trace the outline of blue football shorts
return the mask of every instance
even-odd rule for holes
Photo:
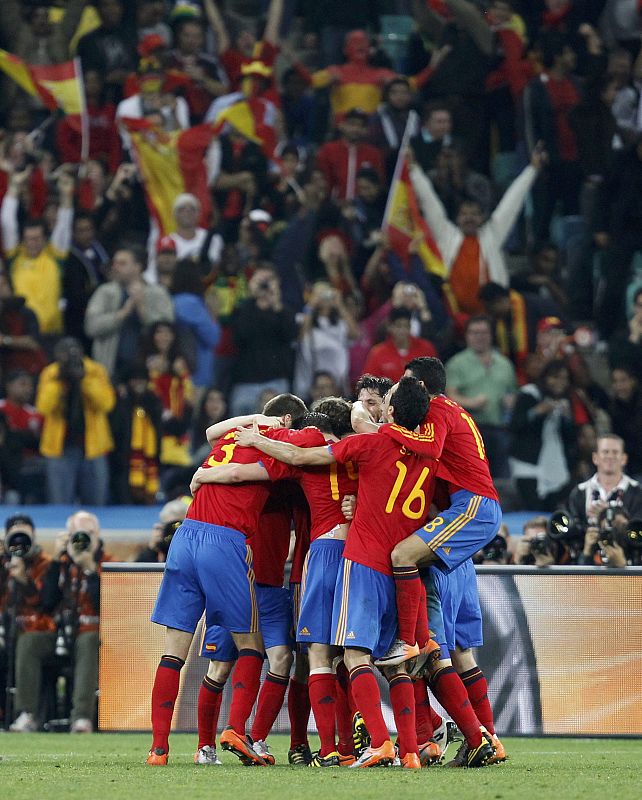
[[[332,644],[333,639],[332,619],[336,584],[345,544],[344,540],[318,538],[311,543],[304,565],[301,589],[301,604],[296,637],[298,643],[308,643]]]

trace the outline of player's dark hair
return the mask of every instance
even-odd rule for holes
[[[35,525],[33,520],[28,514],[17,513],[7,518],[5,522],[5,534],[13,527],[20,524],[28,526],[33,530],[35,530]]]
[[[328,417],[331,423],[332,428],[331,433],[335,435],[337,438],[341,438],[353,432],[351,421],[351,411],[352,407],[350,403],[342,398],[334,397],[329,397],[321,400],[314,405],[314,411]]]
[[[390,400],[390,404],[394,409],[394,423],[412,431],[423,422],[428,411],[430,402],[428,393],[420,381],[411,377],[402,377],[399,382],[395,391]]]
[[[437,395],[445,393],[446,385],[446,374],[444,366],[440,359],[433,357],[419,357],[412,360],[406,364],[404,369],[410,371],[414,377],[421,381],[430,395]]]
[[[376,392],[382,399],[392,386],[393,382],[388,378],[373,375],[369,373],[364,373],[359,379],[356,384],[355,389],[356,397],[364,389]]]
[[[300,428],[311,427],[315,427],[322,433],[329,434],[333,434],[331,419],[324,413],[316,411],[309,411],[300,419]]]
[[[301,419],[304,415],[308,413],[308,409],[304,402],[298,397],[290,393],[282,393],[273,398],[266,403],[263,409],[263,414],[270,416],[276,416],[281,417],[287,414],[291,416],[293,422]]]

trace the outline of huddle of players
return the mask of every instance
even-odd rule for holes
[[[506,757],[495,734],[485,678],[472,657],[471,648],[481,644],[481,618],[470,556],[495,536],[501,517],[480,434],[467,412],[444,396],[445,374],[439,359],[423,358],[411,361],[399,382],[389,389],[381,378],[363,377],[355,409],[337,397],[321,401],[309,415],[299,398],[284,394],[269,402],[264,415],[234,419],[207,429],[212,452],[193,480],[194,501],[172,544],[152,620],[167,627],[165,653],[158,666],[152,696],[153,742],[147,764],[167,764],[169,751],[168,736],[181,673],[196,625],[205,609],[207,629],[202,652],[212,660],[199,695],[197,764],[217,764],[215,738],[223,687],[235,661],[230,718],[219,742],[247,764],[274,764],[265,741],[281,707],[287,687],[292,736],[289,762],[323,766],[371,767],[399,762],[403,768],[418,768],[441,759],[438,740],[447,745],[446,724],[430,707],[426,684],[455,721],[465,738],[452,766],[483,766]],[[282,589],[291,517],[298,523],[292,580],[297,641],[309,651],[309,679],[299,656],[293,679],[287,590]],[[383,720],[372,658],[386,674],[398,735],[397,752]],[[362,752],[353,753],[353,716],[360,711],[371,742]],[[311,703],[322,746],[311,756],[306,731]],[[426,525],[431,502],[442,493],[441,512]],[[250,738],[244,728],[258,694],[258,706]],[[259,695],[259,685],[265,650],[270,669]],[[345,522],[352,514],[343,499],[357,493],[352,524]],[[311,516],[306,521],[306,507],[291,481],[301,488]],[[374,433],[353,434],[353,427]],[[434,640],[428,630],[427,604]]]

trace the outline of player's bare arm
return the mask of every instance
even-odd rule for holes
[[[193,496],[201,485],[208,483],[229,484],[245,482],[262,481],[270,480],[266,469],[261,465],[257,463],[251,464],[235,464],[231,463],[215,467],[207,468],[200,467],[195,473],[190,484],[190,490]]]
[[[353,402],[351,413],[351,422],[353,430],[357,433],[372,433],[377,432],[379,425],[374,420],[362,402],[357,400]]]
[[[237,444],[243,447],[254,447],[272,457],[285,463],[296,466],[315,466],[335,463],[335,458],[327,447],[301,448],[286,442],[275,441],[251,430],[243,428],[238,428],[236,435]]]
[[[218,422],[206,429],[206,435],[208,443],[212,444],[230,431],[238,427],[244,427],[251,426],[255,423],[260,426],[271,428],[276,428],[283,427],[283,420],[279,417],[269,416],[259,413],[246,415],[239,416]]]

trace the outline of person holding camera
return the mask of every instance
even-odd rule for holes
[[[58,554],[50,567],[45,580],[48,601],[58,608],[58,630],[55,645],[55,655],[60,658],[69,658],[73,666],[73,688],[70,732],[87,733],[93,732],[98,682],[100,584],[101,564],[111,559],[104,553],[100,532],[99,520],[94,514],[80,510],[68,518],[66,530],[59,535],[56,542]]]
[[[583,550],[578,559],[578,564],[617,567],[627,567],[627,533],[630,521],[627,511],[621,506],[607,506],[600,513],[597,519],[586,528]]]
[[[527,565],[539,567],[547,567],[557,563],[556,559],[555,546],[548,535],[548,519],[544,516],[538,516],[524,523],[522,536],[517,542],[515,550],[514,563],[518,565]]]
[[[315,372],[322,370],[329,372],[339,388],[339,394],[346,393],[348,386],[349,358],[349,344],[360,336],[358,325],[344,303],[341,294],[326,281],[318,281],[313,286],[309,302],[301,323],[299,346],[295,365],[294,392],[299,396],[305,397],[309,393]]]
[[[579,525],[585,529],[596,526],[600,513],[610,505],[624,506],[631,518],[642,518],[642,486],[623,472],[628,461],[623,439],[615,434],[608,434],[597,438],[596,448],[592,458],[597,471],[590,479],[579,484],[571,491],[568,500],[568,510],[571,518],[576,519]]]
[[[288,392],[292,367],[292,346],[297,334],[294,315],[283,305],[279,278],[273,269],[268,266],[257,269],[249,283],[251,297],[237,306],[232,317],[231,326],[238,353],[233,372],[233,385],[230,401],[231,416],[239,416],[254,413],[261,392],[269,388],[278,394]]]
[[[84,355],[80,341],[67,336],[57,343],[54,350],[55,361],[41,372],[37,392],[36,407],[44,419],[39,451],[46,459],[47,501],[54,504],[71,504],[79,497],[81,503],[91,505],[105,505],[108,497],[109,472],[106,455],[114,448],[107,415],[115,405],[115,393],[106,371],[102,365]]]
[[[142,550],[135,559],[135,563],[164,563],[174,534],[177,528],[184,519],[192,498],[186,497],[173,499],[164,505],[160,512],[158,521],[154,524],[147,547]]]
[[[56,635],[56,626],[52,613],[54,606],[45,589],[45,580],[52,560],[41,551],[36,542],[36,532],[33,520],[25,514],[17,514],[5,520],[4,555],[4,580],[0,582],[0,615],[7,666],[7,682],[10,689],[15,688],[15,708],[19,712],[10,727],[13,732],[32,732],[38,729],[37,718],[41,692],[43,664],[54,654]],[[6,713],[9,719],[12,710],[7,708]]]

